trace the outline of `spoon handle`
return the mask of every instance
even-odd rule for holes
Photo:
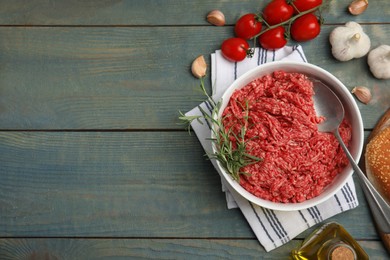
[[[375,221],[379,230],[386,234],[390,234],[390,207],[388,204],[379,193],[367,178],[358,166],[349,152],[340,135],[337,128],[334,133],[350,162],[352,167],[359,177],[360,185],[364,193],[373,215]]]

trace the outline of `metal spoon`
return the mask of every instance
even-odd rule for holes
[[[378,229],[382,232],[387,234],[390,233],[390,206],[377,191],[358,166],[349,152],[341,137],[340,136],[338,128],[344,117],[344,108],[341,102],[334,92],[326,85],[320,81],[314,79],[313,82],[315,95],[313,96],[314,104],[317,115],[323,116],[327,119],[317,126],[320,132],[330,132],[334,134],[348,158],[355,172],[359,178],[360,183],[367,200]]]

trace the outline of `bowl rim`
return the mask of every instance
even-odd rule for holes
[[[297,72],[305,74],[320,80],[331,86],[337,86],[333,90],[339,97],[345,105],[345,103],[352,108],[353,115],[356,120],[353,126],[352,139],[357,139],[357,145],[351,154],[355,161],[359,161],[362,153],[364,141],[364,131],[362,118],[358,107],[352,95],[345,85],[337,78],[333,74],[318,66],[310,63],[290,61],[274,61],[268,63],[262,64],[248,71],[239,77],[223,92],[222,96],[219,100],[221,103],[220,110],[214,115],[215,119],[221,115],[229,101],[231,96],[235,90],[243,88],[250,82],[255,79],[279,70],[289,72]],[[249,201],[259,206],[274,210],[283,211],[292,211],[306,209],[317,205],[329,199],[343,187],[353,173],[353,170],[350,164],[331,182],[334,183],[338,180],[338,184],[331,190],[329,184],[320,195],[311,199],[302,202],[294,203],[282,203],[274,202],[260,198],[251,193],[246,190],[228,174],[220,162],[216,160],[217,165],[223,178],[228,186],[240,195]],[[215,139],[214,130],[216,125],[212,124],[211,138]],[[212,142],[212,152],[215,153],[217,148],[215,142]],[[352,113],[348,109],[347,113]]]

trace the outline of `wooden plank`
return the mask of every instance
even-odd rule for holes
[[[46,28],[2,27],[0,31],[0,58],[2,62],[0,73],[0,129],[181,129],[177,124],[178,110],[187,111],[199,104],[204,98],[198,90],[199,81],[191,76],[190,67],[192,60],[200,54],[204,54],[209,62],[209,54],[219,47],[223,39],[231,36],[231,28],[201,27],[159,27],[146,29],[142,28]],[[363,116],[366,129],[371,129],[389,105],[390,95],[390,81],[374,79],[367,67],[366,57],[348,62],[339,62],[331,57],[328,35],[333,26],[324,26],[323,32],[317,39],[302,44],[309,61],[328,70],[342,80],[350,90],[357,85],[364,85],[372,89],[374,97],[370,105],[358,104]],[[365,27],[372,40],[373,47],[389,40],[390,25],[371,25]]]
[[[253,233],[240,211],[227,209],[224,195],[221,191],[220,179],[210,163],[204,157],[204,152],[195,136],[190,136],[185,132],[155,132],[0,132],[0,237],[61,237],[153,237],[254,238]],[[360,206],[356,209],[334,217],[332,220],[347,224],[352,235],[360,239],[378,239],[366,203],[358,186]]]
[[[279,259],[287,259],[293,249],[298,248],[302,241],[295,240],[287,244],[268,253],[262,248],[256,240],[252,239],[159,239],[144,239],[140,238],[136,239],[52,239],[0,239],[0,255],[1,259],[45,259],[49,260],[60,259],[118,259],[187,259]],[[370,259],[385,259],[389,256],[379,241],[358,241],[370,257]]]
[[[124,1],[113,0],[87,1],[65,1],[57,0],[48,2],[44,0],[35,1],[23,0],[16,0],[12,1],[0,1],[0,25],[75,25],[94,26],[99,25],[103,26],[112,25],[120,26],[159,25],[208,25],[205,18],[208,12],[214,9],[218,9],[225,13],[227,24],[234,24],[237,19],[242,15],[249,12],[260,12],[270,0],[254,1],[209,1],[205,0],[193,1],[167,0],[144,0],[140,2],[136,0]],[[389,22],[390,10],[388,0],[377,0],[370,3],[369,7],[364,14],[357,16],[350,15],[347,11],[348,1],[329,1],[329,6],[324,11],[325,23],[339,23],[352,20],[364,23],[384,23]]]
[[[205,236],[214,236],[219,233],[214,221],[210,221],[210,213],[217,220],[225,221],[225,225],[232,227],[224,235],[233,237],[237,234],[251,234],[248,226],[238,210],[227,211],[219,179],[209,162],[205,161],[204,154],[195,137],[189,138],[187,133],[161,133],[157,132],[143,133],[110,132],[98,133],[24,133],[2,132],[0,136],[0,173],[0,236],[170,236],[177,237],[201,234]]]

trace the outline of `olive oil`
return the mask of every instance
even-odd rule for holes
[[[344,228],[339,224],[335,222],[330,222],[315,231],[304,240],[301,247],[292,251],[292,258],[296,260],[309,260],[313,259],[324,260],[353,260],[357,259],[362,260],[370,258],[362,248]]]

